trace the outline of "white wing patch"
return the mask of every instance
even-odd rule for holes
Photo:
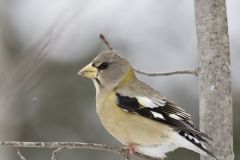
[[[150,108],[164,107],[166,105],[167,101],[165,99],[161,99],[156,101],[157,100],[149,99],[148,97],[140,96],[136,96],[137,101],[138,99],[139,104],[143,106],[143,107]],[[155,112],[151,111],[151,112],[154,116],[156,118],[164,119],[165,121],[165,119],[162,114]],[[184,120],[181,117],[175,114],[169,114],[168,116],[176,120]]]
[[[175,114],[169,114],[169,118],[170,117],[176,120],[182,120],[182,118]]]
[[[190,140],[194,140],[195,143],[200,144],[201,144],[204,149],[206,147],[202,144],[201,143],[196,137],[193,137],[193,136],[186,133],[184,133],[184,137],[188,137]]]
[[[201,142],[196,138],[194,138],[195,143],[199,144]]]
[[[182,147],[187,149],[192,150],[201,154],[206,155],[207,155],[207,153],[195,145],[189,141],[185,139],[185,138],[178,134],[175,134],[175,143],[177,143],[179,147]],[[204,148],[205,148],[202,143],[198,143]],[[195,139],[195,137],[191,137],[194,139]],[[187,136],[189,136],[188,133]],[[184,135],[186,138],[185,134]],[[197,138],[196,140],[198,141]]]
[[[193,138],[193,136],[189,135],[188,136],[191,141]]]
[[[138,101],[142,106],[150,108],[156,108],[160,106],[165,106],[166,102],[165,100],[161,100],[155,101],[151,99],[147,98],[149,97],[138,96],[136,97]]]
[[[151,112],[155,118],[159,118],[165,120],[165,119],[162,114],[154,112],[155,111],[151,111]]]

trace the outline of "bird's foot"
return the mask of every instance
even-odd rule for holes
[[[129,160],[130,159],[135,156],[135,149],[136,145],[134,144],[129,145],[128,147],[124,147],[122,151],[124,158],[125,159]]]
[[[128,146],[129,152],[130,152],[130,156],[135,156],[136,144],[132,144]]]
[[[124,147],[122,150],[122,154],[124,158],[124,160],[129,160],[130,158],[130,151],[128,147]]]

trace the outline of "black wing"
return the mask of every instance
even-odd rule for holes
[[[201,132],[193,126],[192,121],[191,123],[190,115],[185,112],[184,110],[179,107],[175,107],[173,103],[167,101],[158,105],[157,101],[156,100],[152,100],[146,97],[130,97],[122,95],[118,93],[116,93],[118,99],[117,103],[119,107],[128,112],[140,115],[142,116],[159,122],[164,123],[174,128],[177,132],[182,133],[184,133],[188,135],[191,135],[202,141],[206,142],[203,137],[204,137],[211,140],[207,135]]]

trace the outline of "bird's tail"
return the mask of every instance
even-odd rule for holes
[[[190,134],[186,132],[182,131],[178,133],[178,140],[179,145],[183,147],[184,148],[195,151],[196,152],[206,156],[210,156],[212,159],[217,160],[218,160],[215,155],[208,150],[204,145],[203,142],[206,142],[203,138],[198,136],[191,133]]]

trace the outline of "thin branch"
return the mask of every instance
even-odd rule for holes
[[[52,152],[52,157],[50,158],[56,158],[56,153],[60,152],[63,149],[89,149],[106,151],[114,153],[119,154],[125,157],[129,157],[129,149],[126,147],[110,146],[102,144],[89,143],[73,142],[22,142],[10,141],[6,141],[4,142],[0,142],[0,145],[3,146],[21,148],[57,148],[56,150]],[[154,158],[149,157],[139,153],[135,153],[135,157],[136,157],[147,160],[154,160]],[[27,160],[25,159],[20,159],[23,160]]]
[[[100,35],[99,35],[101,40],[103,41],[108,48],[109,50],[113,50],[113,49],[110,44],[107,40],[104,35],[100,33]]]
[[[79,9],[77,8],[75,9],[72,7],[79,6],[77,2],[76,4],[65,10],[59,14],[59,15],[53,23],[39,39],[30,46],[30,48],[25,49],[20,52],[19,57],[15,58],[19,61],[17,63],[13,63],[15,64],[14,68],[8,71],[7,74],[4,79],[5,79],[4,84],[2,88],[0,88],[5,94],[5,91],[10,91],[9,86],[13,89],[13,85],[17,85],[16,89],[20,90],[23,89],[28,88],[29,84],[29,80],[36,75],[40,76],[39,71],[43,69],[45,62],[46,64],[46,57],[54,48],[54,43],[62,34],[65,28],[67,28],[69,23],[73,20],[76,19],[76,16],[79,15],[79,11],[83,11],[83,8]],[[66,13],[71,13],[70,16]],[[27,54],[27,53],[31,53],[32,54]],[[73,11],[72,13],[69,11]],[[27,83],[27,87],[25,86]],[[30,86],[31,90],[32,86]],[[12,96],[8,96],[6,97],[10,97]],[[24,55],[29,55],[27,56]],[[0,94],[2,93],[1,91]]]
[[[157,73],[150,73],[141,71],[135,68],[135,71],[140,74],[148,76],[167,76],[181,74],[188,74],[198,76],[198,70],[199,70],[198,68],[194,70],[183,70],[171,72]],[[108,48],[109,50],[113,50],[113,49],[110,44],[108,40],[106,39],[104,35],[100,33],[99,35],[101,40],[103,41]]]
[[[20,150],[16,147],[16,151],[18,156],[19,156],[20,160],[26,160],[26,158],[21,154]]]
[[[49,160],[58,160],[56,158],[56,154],[60,152],[64,149],[67,149],[65,148],[59,148],[57,149],[52,152],[51,159]]]
[[[140,74],[148,76],[168,76],[182,74],[188,74],[198,76],[198,69],[192,70],[182,70],[170,72],[163,72],[159,73],[161,72],[154,73],[150,73],[141,71],[135,68],[135,71]]]

